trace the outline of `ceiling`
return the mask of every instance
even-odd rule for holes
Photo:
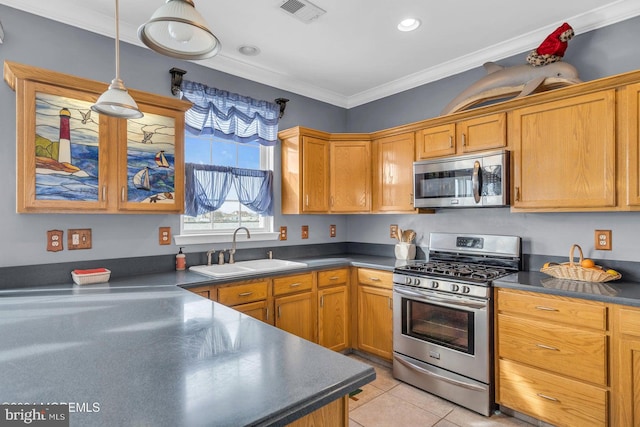
[[[539,0],[534,3],[508,0],[451,0],[434,2],[421,0],[312,0],[315,5],[325,10],[325,14],[309,23],[302,22],[281,9],[284,0],[194,0],[196,6],[222,44],[222,51],[217,55],[198,64],[346,108],[350,108],[479,66],[487,61],[496,61],[537,47],[547,35],[565,21],[570,23],[578,35],[582,33],[640,15],[640,0]],[[2,4],[114,38],[114,0],[0,0]],[[143,46],[137,37],[137,30],[165,0],[120,0],[120,37],[122,42]],[[418,17],[423,25],[413,32],[399,32],[396,25],[406,17]],[[257,46],[261,53],[256,56],[244,56],[237,50],[242,45]]]

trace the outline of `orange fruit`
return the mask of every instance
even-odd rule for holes
[[[583,259],[580,265],[585,268],[592,268],[595,266],[595,262],[593,260],[589,259]]]

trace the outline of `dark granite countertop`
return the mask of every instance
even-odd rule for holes
[[[584,299],[640,307],[640,283],[628,281],[623,279],[601,283],[585,282],[563,279],[558,279],[538,271],[518,272],[493,281],[495,287],[515,289]]]
[[[2,403],[72,403],[71,425],[94,426],[212,426],[281,425],[290,422],[362,386],[376,378],[371,367],[179,288],[161,276],[147,278],[154,286],[137,283],[75,286],[70,289],[35,289],[0,294],[0,368],[2,374]]]
[[[76,411],[70,414],[71,425],[104,426],[120,425],[187,426],[214,425],[219,426],[284,425],[362,386],[375,378],[375,371],[369,366],[295,336],[180,288],[242,280],[249,276],[220,281],[188,271],[140,275],[99,284],[78,286],[70,282],[52,286],[0,290],[0,370],[2,374],[2,401],[12,403],[72,403]],[[271,273],[277,275],[354,265],[391,271],[396,264],[393,258],[352,255],[341,257],[297,259],[308,264],[307,268]]]

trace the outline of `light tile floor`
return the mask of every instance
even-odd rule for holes
[[[494,427],[511,426],[532,427],[532,424],[504,414],[497,414],[490,417],[485,417],[476,413],[402,382],[394,379],[390,368],[366,359],[354,354],[348,356],[372,365],[376,372],[376,380],[362,387],[362,391],[349,399],[349,427],[468,427]]]

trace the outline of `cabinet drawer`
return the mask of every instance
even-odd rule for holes
[[[373,286],[387,288],[392,290],[392,272],[362,268],[358,268],[358,279],[359,283],[365,284]]]
[[[498,320],[498,357],[510,359],[558,373],[605,386],[607,385],[607,338],[603,333],[567,327],[557,324],[520,318],[499,313]]]
[[[313,273],[302,274],[273,279],[274,289],[274,295],[280,295],[298,292],[313,289]]]
[[[596,386],[586,384],[534,368],[524,366],[515,362],[500,360],[499,365],[499,403],[510,408],[558,426],[597,426],[601,427],[607,425],[607,391]]]
[[[341,269],[327,270],[318,272],[318,286],[323,287],[347,283],[349,274],[349,268],[343,268]]]
[[[223,287],[218,289],[218,302],[228,306],[263,300],[267,299],[268,287],[269,281],[258,282],[229,286],[230,287]]]
[[[607,323],[606,308],[604,303],[554,296],[548,296],[531,292],[517,291],[499,289],[498,300],[498,311],[534,317],[545,320],[566,323],[572,325],[600,330],[607,330]]]

